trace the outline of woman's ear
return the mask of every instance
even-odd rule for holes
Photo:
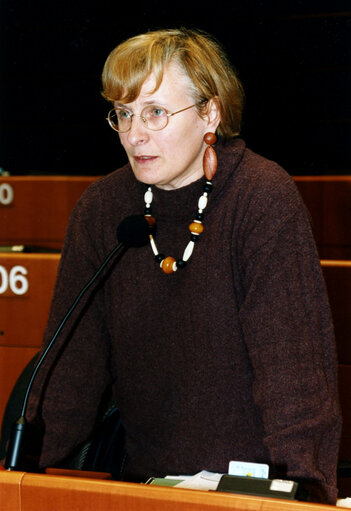
[[[221,120],[220,106],[219,101],[217,97],[213,97],[207,102],[206,111],[206,115],[208,123],[208,128],[212,130],[211,131],[215,132],[219,125]]]

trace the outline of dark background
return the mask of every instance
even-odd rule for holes
[[[214,35],[225,47],[243,82],[246,92],[246,104],[242,134],[249,147],[267,157],[276,160],[293,175],[349,174],[351,169],[351,34],[351,0],[307,0],[203,2],[192,7],[192,3],[145,2],[141,5],[133,2],[77,0],[52,2],[15,0],[0,0],[0,63],[1,67],[0,104],[0,167],[14,175],[39,174],[96,175],[106,174],[123,164],[126,159],[119,145],[118,138],[104,120],[109,106],[100,95],[100,77],[103,64],[109,52],[125,38],[152,29],[184,26],[204,29]]]

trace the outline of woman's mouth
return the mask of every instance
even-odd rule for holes
[[[156,159],[157,158],[156,156],[144,155],[140,155],[138,156],[134,156],[134,160],[138,163],[144,164],[142,163],[147,163]]]

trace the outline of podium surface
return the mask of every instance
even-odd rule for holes
[[[108,510],[121,511],[219,511],[223,510],[254,511],[320,511],[335,510],[335,506],[324,505],[288,500],[266,498],[225,493],[162,487],[112,481],[20,472],[14,472],[0,471],[0,505],[2,511],[60,511],[104,511]]]

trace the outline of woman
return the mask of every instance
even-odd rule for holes
[[[75,296],[116,243],[116,226],[128,215],[144,213],[150,224],[157,224],[148,246],[129,249],[96,292],[81,315],[66,328],[62,338],[70,338],[49,379],[43,401],[42,414],[46,427],[40,465],[44,466],[56,464],[90,434],[102,394],[111,382],[126,432],[126,481],[170,474],[193,474],[203,469],[226,473],[230,460],[269,463],[272,475],[305,482],[313,500],[336,503],[336,467],[340,425],[337,397],[335,348],[330,313],[316,249],[305,209],[290,177],[276,164],[251,152],[239,136],[244,91],[220,46],[204,33],[185,30],[160,30],[135,37],[119,45],[107,59],[103,73],[103,95],[112,103],[108,118],[128,156],[129,164],[93,184],[84,194],[73,211],[66,236],[45,342],[49,339]],[[30,416],[34,417],[45,370],[38,379],[31,399]]]

